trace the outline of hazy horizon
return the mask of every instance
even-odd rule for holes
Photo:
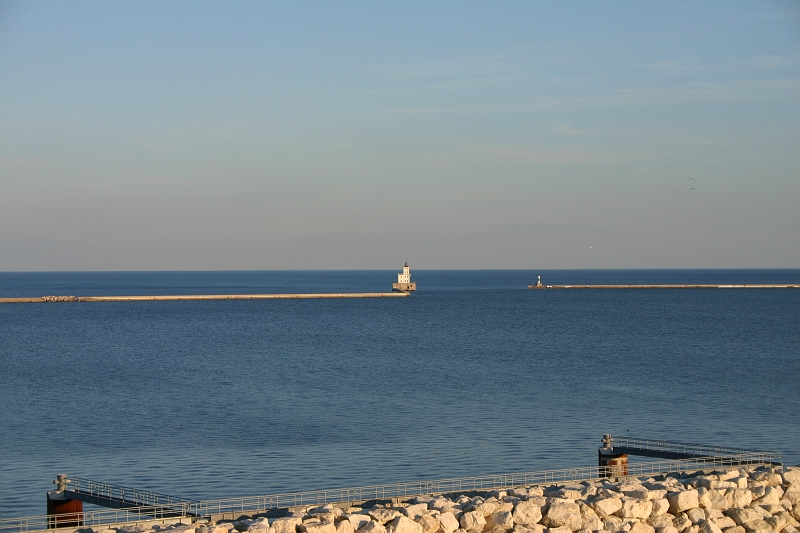
[[[33,274],[84,273],[88,274],[101,273],[213,273],[236,272],[240,273],[255,272],[388,272],[402,272],[402,266],[396,268],[364,269],[264,269],[257,270],[251,269],[190,270],[186,269],[160,270],[38,270],[0,271],[4,274]],[[420,272],[444,272],[507,271],[522,271],[539,272],[572,271],[600,272],[605,271],[637,271],[644,272],[651,271],[655,272],[662,271],[708,271],[731,272],[762,271],[776,272],[783,271],[795,271],[800,272],[800,268],[638,268],[599,268],[595,269],[579,268],[490,268],[436,269],[426,268],[412,269],[412,274]]]
[[[396,270],[407,260],[415,270],[568,269],[792,269],[800,266],[800,3],[785,1],[620,3],[405,3],[117,2],[0,1],[0,271]]]

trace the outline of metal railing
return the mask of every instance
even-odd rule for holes
[[[138,489],[79,478],[72,478],[67,485],[67,490],[102,498],[106,498],[122,502],[128,502],[143,507],[167,506],[172,507],[176,506],[180,507],[188,503],[195,503],[196,501],[150,491],[143,491]]]
[[[82,526],[130,522],[161,518],[209,517],[213,515],[250,516],[273,509],[322,505],[330,503],[399,499],[429,494],[453,494],[504,489],[522,486],[587,481],[610,477],[639,477],[674,472],[687,472],[725,468],[767,466],[782,466],[780,452],[750,452],[733,454],[726,451],[717,456],[699,456],[695,458],[628,463],[625,476],[619,475],[619,469],[613,466],[598,466],[481,476],[301,492],[213,500],[195,501],[142,491],[115,486],[84,480],[72,480],[73,486],[105,496],[109,494],[125,494],[129,499],[135,492],[138,498],[159,497],[166,505],[73,513],[64,518],[64,522],[76,522],[75,514],[81,514]],[[53,515],[0,520],[0,531],[28,531],[52,529]],[[700,446],[704,451],[719,447]],[[640,445],[647,439],[633,439]],[[654,444],[661,441],[646,441]]]
[[[614,466],[595,466],[566,469],[505,474],[404,483],[270,495],[202,501],[193,505],[192,510],[199,516],[208,516],[214,514],[241,514],[258,512],[279,508],[323,505],[329,503],[407,498],[427,494],[443,494],[494,490],[527,485],[538,485],[552,483],[586,481],[609,477],[619,477]],[[780,452],[752,452],[733,456],[654,461],[627,464],[627,477],[637,477],[672,472],[703,470],[732,467],[780,464]]]
[[[150,520],[168,519],[173,518],[178,519],[190,517],[189,503],[179,507],[147,506],[118,509],[106,509],[94,511],[87,511],[55,515],[33,516],[0,520],[0,531],[17,532],[38,531],[69,527],[88,527],[100,525],[122,524]]]
[[[618,447],[635,448],[654,451],[690,454],[700,456],[706,456],[723,457],[757,453],[762,454],[773,454],[777,458],[777,462],[781,463],[780,453],[776,452],[763,452],[750,449],[736,448],[689,443],[671,442],[625,436],[612,436],[612,447]]]

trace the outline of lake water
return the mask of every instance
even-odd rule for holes
[[[625,290],[527,291],[540,273],[544,283],[798,283],[800,270],[496,271],[411,271],[420,289],[409,298],[379,299],[0,304],[0,518],[43,514],[52,479],[60,473],[193,498],[213,498],[596,464],[601,435],[608,433],[782,451],[786,464],[800,463],[800,289]],[[396,279],[395,271],[265,272],[0,273],[0,296],[386,291]]]

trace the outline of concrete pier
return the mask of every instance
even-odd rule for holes
[[[249,294],[227,295],[146,295],[124,296],[52,296],[16,298],[0,298],[0,303],[33,303],[56,302],[122,302],[145,301],[185,301],[208,300],[262,300],[285,299],[319,299],[342,298],[386,298],[407,297],[411,295],[407,292],[385,292],[383,293],[321,293],[315,294],[311,293],[295,294]]]
[[[629,285],[617,284],[610,285],[606,284],[576,285],[543,285],[538,283],[535,285],[529,285],[527,289],[636,289],[714,289],[737,288],[760,289],[800,288],[800,284],[684,284],[633,284]]]

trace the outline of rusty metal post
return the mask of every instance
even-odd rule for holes
[[[613,440],[610,434],[605,434],[602,440],[603,446],[598,450],[600,473],[601,477],[623,477],[628,475],[628,455],[624,453],[616,453],[613,448]]]
[[[59,474],[53,482],[57,487],[56,491],[47,492],[47,503],[48,529],[52,529],[64,527],[78,527],[83,526],[83,512],[82,501],[78,500],[69,499],[64,496],[64,492],[67,486],[70,481],[65,474]]]

